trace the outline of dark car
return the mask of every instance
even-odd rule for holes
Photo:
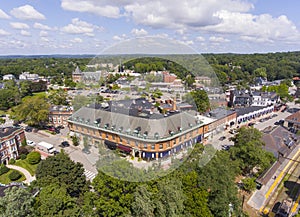
[[[67,142],[69,141],[64,141],[58,146],[64,148],[66,147],[69,147],[71,145]]]
[[[252,126],[256,124],[254,123],[249,123],[248,126]]]
[[[222,150],[228,151],[230,149],[230,145],[223,145],[221,146]]]
[[[218,139],[221,141],[225,140],[227,138],[224,136],[222,136]]]

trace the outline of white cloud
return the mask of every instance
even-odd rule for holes
[[[41,31],[40,31],[39,35],[40,37],[44,37],[48,36],[48,32],[43,30]]]
[[[24,36],[31,36],[31,33],[30,32],[25,30],[21,30],[20,34]]]
[[[30,5],[25,5],[17,8],[13,8],[10,12],[13,16],[19,19],[26,20],[41,20],[46,19],[44,15],[36,10],[35,8]]]
[[[49,39],[45,37],[41,37],[40,40],[43,42],[50,42],[50,40]]]
[[[91,37],[91,34],[96,30],[103,31],[103,27],[101,27],[88,23],[84,21],[79,20],[79,18],[74,18],[73,20],[72,18],[72,23],[67,25],[67,26],[62,27],[61,30],[63,32],[71,34],[90,34]]]
[[[0,19],[10,19],[10,16],[7,14],[1,9],[0,10]]]
[[[123,34],[119,36],[117,35],[113,36],[113,40],[118,41],[126,40],[127,39],[127,35],[125,34]]]
[[[110,18],[116,18],[120,17],[120,9],[116,6],[105,4],[103,4],[103,1],[81,0],[75,0],[77,1],[71,0],[62,0],[61,7],[66,10],[81,12],[89,12],[98,15]]]
[[[131,34],[133,34],[135,36],[139,37],[140,36],[144,36],[148,34],[148,32],[142,28],[140,29],[138,29],[134,28],[133,30],[132,28]]]
[[[50,30],[52,29],[48,26],[37,22],[35,23],[34,23],[33,27],[37,29],[44,30]]]
[[[77,37],[71,40],[69,40],[73,43],[81,43],[84,41],[80,38]]]
[[[249,41],[249,40],[256,41],[267,42],[272,42],[275,40],[299,40],[300,36],[299,32],[296,27],[287,17],[283,15],[275,18],[268,14],[254,15],[247,13],[243,13],[223,11],[220,11],[214,15],[222,20],[219,24],[207,26],[202,28],[202,30],[210,31],[211,32],[236,34],[242,36],[241,39]]]
[[[5,36],[10,35],[10,33],[2,29],[0,29],[0,36]]]
[[[223,43],[231,41],[222,37],[211,36],[210,38],[209,36],[209,41],[213,43]]]
[[[17,29],[29,29],[29,25],[28,25],[25,23],[15,22],[11,22],[10,24],[12,28]]]
[[[205,38],[201,36],[197,36],[199,37],[196,37],[196,41],[199,42],[204,42],[205,40]]]

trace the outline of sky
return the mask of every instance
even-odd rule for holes
[[[0,0],[0,55],[30,55],[53,54],[100,54],[109,47],[120,45],[126,41],[138,38],[156,37],[161,39],[178,42],[194,50],[198,53],[259,53],[293,51],[300,51],[300,15],[297,11],[300,7],[300,1],[295,0],[167,0],[45,0]]]

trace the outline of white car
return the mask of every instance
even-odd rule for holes
[[[30,140],[27,140],[27,145],[31,146],[35,146],[36,144],[36,143]]]

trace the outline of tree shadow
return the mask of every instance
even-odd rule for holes
[[[284,182],[284,186],[286,189],[286,194],[295,201],[297,197],[298,192],[300,189],[300,184],[296,182],[292,181],[286,181]]]

